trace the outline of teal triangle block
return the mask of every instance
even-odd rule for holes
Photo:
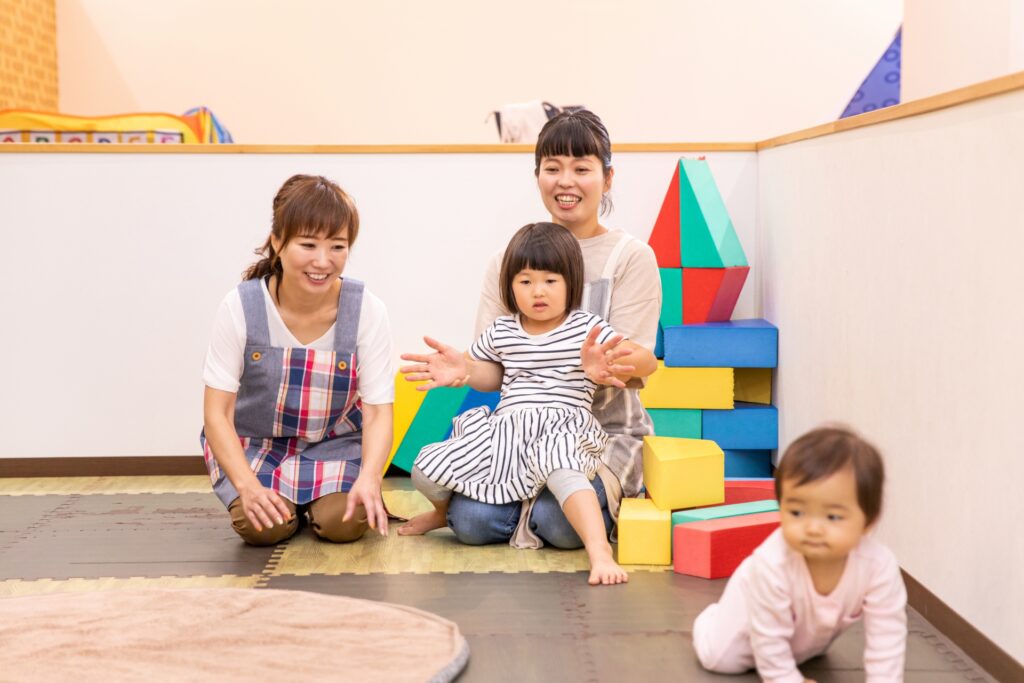
[[[712,268],[748,265],[743,249],[708,165],[705,160],[680,159],[680,237],[682,265],[686,267]]]

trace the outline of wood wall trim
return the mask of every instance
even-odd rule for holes
[[[613,153],[668,152],[726,152],[759,151],[900,119],[907,118],[1024,89],[1024,71],[962,88],[756,142],[687,142],[665,143],[625,143],[613,145]],[[533,153],[533,145],[525,144],[337,145],[257,145],[235,144],[134,145],[130,144],[46,144],[17,143],[0,145],[0,153],[76,153],[161,154],[468,154]]]
[[[915,116],[1024,89],[1024,71],[920,99],[839,120],[818,126],[780,136],[759,142],[756,146],[759,151],[815,138]]]
[[[1024,681],[1024,665],[1015,659],[986,636],[904,570],[902,570],[904,581],[906,586],[909,604],[935,627],[998,681]]]
[[[343,154],[347,155],[368,154],[506,154],[533,154],[533,144],[366,145],[275,145],[217,144],[119,144],[63,143],[42,144],[28,143],[0,143],[0,153],[44,153],[133,154]],[[756,151],[757,142],[724,142],[696,143],[626,143],[613,145],[613,153],[650,152],[717,152]]]

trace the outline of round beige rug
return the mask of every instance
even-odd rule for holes
[[[0,599],[0,641],[3,645],[1,676],[4,680],[125,681],[248,681],[259,680],[402,681],[452,681],[468,662],[468,645],[454,623],[430,613],[399,605],[298,591],[240,589],[153,589],[145,590],[55,594]]]

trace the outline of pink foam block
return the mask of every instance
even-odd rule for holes
[[[726,479],[725,484],[725,504],[731,504],[749,502],[761,500],[770,500],[775,498],[775,488],[774,479],[734,480]]]
[[[730,577],[741,562],[753,552],[780,524],[779,511],[679,524],[673,527],[673,569],[677,573],[711,579]]]

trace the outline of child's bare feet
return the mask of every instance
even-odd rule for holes
[[[614,585],[628,582],[628,573],[614,561],[612,554],[611,547],[596,549],[592,552],[588,550],[588,554],[590,558],[591,569],[588,581],[589,585]]]
[[[415,516],[402,526],[398,527],[398,535],[421,535],[431,530],[447,527],[445,512],[436,509]]]

